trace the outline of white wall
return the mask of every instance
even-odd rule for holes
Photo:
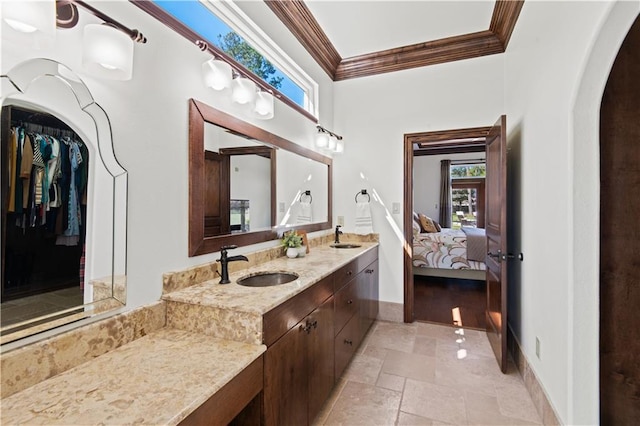
[[[509,324],[564,424],[598,424],[598,313],[597,292],[598,190],[597,127],[600,98],[597,93],[577,96],[583,74],[591,75],[590,68],[597,67],[598,89],[592,90],[593,81],[586,82],[587,90],[601,94],[611,61],[618,49],[610,39],[605,54],[589,60],[589,53],[612,5],[608,2],[528,2],[524,5],[505,57],[505,102],[508,118],[509,139],[510,221],[510,249],[524,252],[524,262],[511,264],[509,306],[511,310]],[[625,34],[637,13],[638,3],[627,2],[625,11],[608,22],[620,42],[620,33]],[[589,111],[589,124],[585,119],[578,127],[573,121],[573,111]],[[535,355],[536,336],[541,340],[541,357]]]
[[[230,187],[231,199],[249,200],[250,231],[265,230],[271,229],[271,160],[262,156],[254,155],[236,155],[230,157],[231,181]]]
[[[439,221],[440,209],[441,167],[441,160],[456,160],[485,159],[485,152],[472,153],[441,155],[432,155],[418,156],[414,157],[413,171],[414,193],[413,206],[415,212],[424,214],[429,217]]]
[[[301,194],[306,191],[310,191],[311,199],[305,195],[301,199],[306,202],[311,201],[311,223],[326,222],[328,217],[328,166],[319,162],[304,158],[292,152],[277,149],[277,179],[278,184],[277,193],[277,226],[294,225],[298,223],[298,216],[300,212],[300,206]]]
[[[3,42],[1,72],[5,72],[22,60],[35,57],[47,57],[66,64],[80,74],[96,100],[108,114],[112,125],[116,156],[128,173],[128,209],[127,262],[128,276],[127,309],[159,300],[162,287],[162,273],[212,261],[219,257],[218,253],[189,258],[187,254],[188,222],[188,98],[195,98],[224,111],[240,115],[231,103],[204,87],[201,81],[200,66],[209,56],[126,0],[91,2],[97,8],[130,28],[137,28],[147,36],[148,44],[135,46],[133,79],[125,82],[101,80],[81,72],[81,29],[58,30],[54,45],[38,51],[23,45],[17,46]],[[283,103],[276,101],[274,120],[253,122],[271,132],[312,149],[316,131],[314,123]],[[286,51],[321,87],[320,109],[322,122],[331,128],[333,97],[330,79],[302,48]],[[283,46],[298,43],[263,3],[250,6],[260,14],[271,15],[271,32]],[[80,8],[82,22],[99,22]],[[256,247],[241,247],[235,253],[252,252]]]
[[[361,189],[367,189],[372,195],[372,211],[374,231],[380,234],[380,296],[383,301],[403,303],[403,245],[402,214],[392,214],[393,203],[403,203],[403,155],[404,133],[492,125],[503,112],[503,60],[498,55],[380,75],[336,82],[334,119],[336,132],[344,136],[345,152],[334,158],[334,217],[345,216],[345,231],[354,231],[355,195]]]

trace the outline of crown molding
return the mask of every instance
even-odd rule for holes
[[[268,6],[300,42],[326,73],[335,81],[374,75],[501,53],[505,51],[525,0],[500,0],[496,1],[488,30],[419,43],[346,58],[341,57],[310,11],[302,0],[264,0]]]

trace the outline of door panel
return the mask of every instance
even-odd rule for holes
[[[502,115],[489,132],[486,141],[486,229],[488,253],[486,257],[487,275],[487,296],[486,329],[488,338],[502,372],[506,372],[507,362],[507,335],[506,331],[507,319],[507,250],[506,207],[507,203],[506,184],[507,159],[506,144],[506,116]]]
[[[230,156],[210,151],[205,151],[205,198],[204,215],[205,227],[204,232],[206,236],[222,235],[230,233]]]
[[[308,424],[313,424],[316,417],[324,405],[330,394],[335,382],[334,357],[334,330],[333,325],[334,303],[334,299],[332,296],[313,312],[308,317],[310,323],[313,327],[308,336],[308,349],[307,353],[309,358],[308,372],[309,376],[309,393]]]
[[[267,350],[264,356],[264,387],[263,391],[264,405],[264,413],[263,424],[267,426],[290,425],[307,425],[308,415],[307,409],[308,405],[307,346],[307,334],[304,330],[305,319],[293,327]]]

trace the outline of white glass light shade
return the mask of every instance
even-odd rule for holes
[[[332,151],[335,151],[337,144],[337,140],[334,136],[330,136],[329,138],[328,145],[328,149]]]
[[[272,94],[267,92],[260,91],[257,94],[256,102],[254,110],[257,115],[257,118],[264,119],[269,119],[273,118],[274,114],[274,98]]]
[[[247,78],[243,77],[237,77],[232,84],[232,100],[237,103],[242,105],[252,103],[255,101],[257,95],[256,90],[256,84],[251,80]]]
[[[344,152],[344,144],[342,140],[337,140],[336,145],[335,151],[336,153],[340,153]]]
[[[327,133],[323,132],[319,132],[316,137],[316,145],[320,148],[325,148],[328,146],[329,142],[329,136]]]
[[[133,40],[125,33],[115,28],[108,25],[98,24],[85,25],[83,40],[83,65],[86,70],[99,77],[117,80],[127,80],[131,79],[132,75],[134,44]]]
[[[7,24],[12,28],[23,33],[33,33],[40,32],[51,36],[55,36],[56,24],[56,7],[55,0],[37,1],[29,1],[22,0],[18,1],[2,1],[2,17]]]
[[[202,64],[202,71],[205,85],[215,90],[222,90],[230,86],[233,79],[232,68],[228,63],[221,60],[215,59],[212,58]]]

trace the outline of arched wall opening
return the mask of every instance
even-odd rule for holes
[[[573,105],[573,144],[572,149],[573,169],[573,183],[580,181],[581,185],[573,185],[572,221],[573,227],[571,285],[570,292],[572,303],[570,315],[570,347],[569,356],[571,368],[569,379],[568,424],[596,424],[600,422],[599,397],[599,328],[600,196],[600,127],[600,105],[605,86],[620,46],[640,11],[640,5],[636,2],[615,2],[604,20],[587,59]]]

